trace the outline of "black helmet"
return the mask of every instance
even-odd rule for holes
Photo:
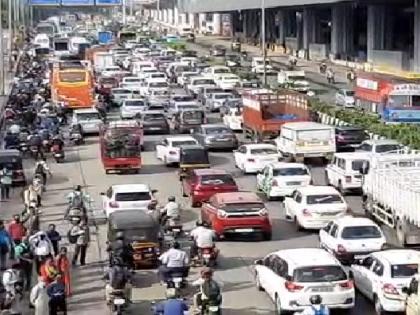
[[[314,305],[320,305],[322,303],[322,299],[320,295],[314,295],[310,297],[310,303]]]
[[[116,233],[115,239],[118,240],[124,240],[125,236],[124,238],[124,233],[120,231]]]
[[[172,243],[172,248],[177,249],[181,248],[180,247],[180,246],[179,242],[175,241]]]
[[[175,196],[170,196],[169,198],[168,196],[168,201],[171,202],[175,202],[176,199]]]

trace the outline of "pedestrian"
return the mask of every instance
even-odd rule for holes
[[[40,274],[46,284],[48,285],[53,282],[58,273],[59,273],[56,265],[54,260],[50,257],[45,260],[45,262],[41,265],[40,270]]]
[[[59,311],[63,312],[64,315],[68,314],[67,313],[66,301],[65,286],[63,283],[60,273],[59,275],[58,273],[54,280],[47,288],[47,293],[49,297],[49,314],[52,315],[57,315]]]
[[[36,205],[38,206],[40,203],[41,202],[40,197],[32,184],[28,186],[28,187],[23,193],[23,200],[24,204],[26,207],[27,208],[34,207],[32,206]]]
[[[15,289],[16,289],[14,294],[8,293],[6,293],[5,300],[3,306],[3,308],[7,309],[8,313],[5,314],[14,315],[23,315],[24,313],[23,314],[25,307],[25,301],[23,297],[23,290],[22,286],[18,285],[17,284]],[[3,314],[5,313],[0,313]]]
[[[3,166],[3,167],[0,172],[0,180],[1,200],[3,201],[9,199],[10,195],[10,188],[12,184],[12,172],[7,166]]]
[[[32,289],[30,295],[30,303],[34,306],[35,310],[35,311],[34,315],[45,315],[49,314],[49,298],[47,292],[47,286],[45,282],[44,282],[42,278],[39,278],[38,282]]]
[[[48,238],[45,232],[41,231],[40,231],[29,237],[29,242],[32,248],[33,248],[33,252],[35,257],[36,268],[39,275],[40,273],[40,268],[41,264],[43,264],[47,257],[52,257],[53,251],[53,247],[51,242]]]
[[[6,270],[7,256],[13,246],[13,242],[9,234],[5,229],[3,220],[0,220],[0,270],[2,271]]]
[[[15,257],[18,261],[21,267],[22,273],[22,277],[24,282],[25,290],[29,291],[31,287],[32,276],[33,262],[34,257],[30,248],[28,237],[24,237],[20,244],[16,245],[14,248]]]
[[[4,271],[2,278],[2,283],[6,292],[11,294],[14,295],[16,291],[15,292],[15,288],[17,283],[22,283],[21,274],[21,268],[20,264],[16,263],[14,263],[11,268],[8,269]]]
[[[81,266],[85,265],[86,261],[86,255],[87,249],[89,245],[90,239],[90,232],[85,220],[82,220],[80,224],[75,224],[72,228],[69,234],[73,237],[77,237],[77,239],[75,243],[75,246],[74,253],[72,261],[72,265],[76,265],[78,259],[80,254],[80,264]]]
[[[13,222],[9,224],[8,228],[8,232],[14,243],[16,245],[20,244],[20,243],[25,236],[27,231],[25,227],[21,221],[20,214],[19,216],[18,214],[13,216]]]
[[[57,256],[59,253],[58,248],[59,250],[59,241],[61,240],[61,236],[57,230],[56,229],[56,225],[54,224],[50,224],[48,227],[48,229],[47,233],[46,233],[52,244],[54,252],[54,256]]]
[[[70,269],[71,265],[69,260],[67,256],[67,248],[65,247],[61,247],[58,255],[56,259],[56,265],[59,273],[61,274],[63,282],[65,286],[67,296],[71,296],[71,286]]]

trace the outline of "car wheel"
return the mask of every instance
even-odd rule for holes
[[[375,312],[378,315],[384,315],[385,313],[381,304],[380,303],[379,299],[375,296],[374,302]]]
[[[256,286],[259,292],[260,291],[264,291],[264,289],[261,285],[259,277],[257,272],[255,272],[255,280]]]
[[[282,310],[280,297],[279,297],[277,293],[275,295],[275,308],[276,314],[280,315],[284,314]]]

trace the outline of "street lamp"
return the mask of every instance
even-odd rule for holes
[[[261,0],[261,43],[263,51],[263,83],[265,88],[267,85],[267,76],[266,61],[267,57],[266,50],[266,39],[265,20],[265,0]]]

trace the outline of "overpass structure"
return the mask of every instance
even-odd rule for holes
[[[152,5],[146,6],[146,13],[155,19],[174,27],[188,24],[199,32],[210,32],[214,34],[241,38],[245,41],[259,44],[261,39],[261,12],[264,7],[265,13],[266,40],[268,49],[279,49],[291,54],[295,54],[303,58],[314,60],[330,59],[369,63],[376,66],[400,71],[420,73],[420,0],[355,0],[349,1],[329,0],[162,0],[156,0],[160,6]]]

